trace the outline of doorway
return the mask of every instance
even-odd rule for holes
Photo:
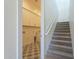
[[[40,5],[41,1],[39,0],[23,0],[22,13],[23,18],[22,19],[22,27],[23,33],[22,31],[23,38],[22,42],[23,40],[23,45],[22,43],[23,47],[22,49],[23,49],[22,53],[23,51],[23,59],[40,59],[40,14],[41,10]]]

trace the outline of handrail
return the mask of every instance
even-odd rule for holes
[[[24,7],[21,7],[24,9],[37,16],[41,16],[40,15]]]
[[[45,35],[48,35],[50,31],[51,30],[54,23],[53,23],[55,20],[55,18],[53,22],[52,20],[52,22],[48,28],[47,32],[45,32]]]

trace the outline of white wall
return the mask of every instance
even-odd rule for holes
[[[70,24],[71,36],[72,40],[73,52],[74,50],[74,0],[70,0],[70,12],[69,16],[70,14],[69,20],[70,18]]]
[[[56,2],[58,9],[59,16],[58,21],[59,22],[69,21],[69,8],[70,0],[56,0]]]
[[[56,25],[56,23],[58,16],[58,12],[56,4],[56,1],[54,0],[44,0],[44,30],[45,28],[44,33],[46,33],[48,31],[49,27],[51,24],[52,22],[53,24],[53,25],[51,29],[52,30],[50,30],[48,35],[45,35],[44,40],[44,46],[45,50],[44,48],[45,54],[46,54],[48,47],[49,44],[52,38],[53,33],[55,25]]]
[[[16,29],[17,25],[17,14],[16,16],[17,11],[17,7],[16,0],[5,0],[5,59],[17,59],[17,50],[16,45],[17,47],[17,41],[16,43],[17,39],[17,33],[16,35],[17,31],[17,27]]]
[[[4,44],[4,48],[5,48],[4,53],[5,54],[4,57],[5,59],[22,59],[22,55],[21,55],[22,53],[21,52],[22,50],[21,49],[22,49],[21,43],[22,41],[21,41],[21,21],[22,19],[21,19],[21,16],[22,14],[20,14],[22,12],[20,11],[21,10],[21,0],[19,0],[19,7],[18,7],[18,0],[5,0],[5,2],[4,3],[5,5],[4,5],[5,10],[4,11],[5,12],[4,18],[5,17],[5,24],[4,25],[5,25],[5,30],[4,31],[5,32],[4,38],[5,37],[5,41],[4,42],[5,44]],[[17,13],[19,8],[19,13]],[[19,27],[19,31],[18,31],[18,27]],[[18,16],[20,17],[18,18]],[[18,24],[20,24],[18,25]],[[18,15],[19,14],[19,15]],[[19,21],[18,20],[19,20]],[[19,51],[19,52],[18,52]]]
[[[55,19],[56,18],[58,17],[58,13],[56,4],[55,0],[45,0],[45,5],[44,10],[45,8],[44,12],[44,16],[45,20],[44,18],[45,24],[45,32],[47,32],[48,28],[50,25]]]

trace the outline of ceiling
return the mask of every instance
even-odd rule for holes
[[[34,12],[40,15],[41,7],[40,9],[41,4],[41,0],[23,0],[23,7],[32,11],[33,12]]]

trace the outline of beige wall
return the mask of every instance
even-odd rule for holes
[[[22,12],[23,13],[22,16],[23,16],[23,20],[22,20],[23,22],[22,23],[23,23],[23,44],[25,46],[27,44],[33,43],[35,34],[37,38],[37,40],[40,40],[40,10],[39,7],[37,5],[38,5],[37,3],[34,2],[33,0],[31,1],[30,0],[23,0]],[[33,2],[32,2],[33,1]],[[37,5],[36,5],[37,4]],[[36,34],[37,33],[37,34]]]
[[[40,16],[37,15],[31,12],[26,9],[23,8],[23,33],[24,31],[23,36],[23,45],[25,46],[27,44],[33,43],[34,39],[34,35],[38,36],[37,37],[37,40],[40,40],[40,31],[39,33],[40,29]],[[37,31],[37,35],[35,34]],[[24,26],[25,26],[25,27],[24,28]]]
[[[36,2],[32,0],[23,0],[23,7],[32,11],[39,15],[40,15],[40,14],[41,6],[40,8],[41,4],[40,0],[37,1],[39,2]]]
[[[23,25],[32,26],[40,26],[40,16],[37,15],[32,13],[29,11],[25,9],[23,9]]]
[[[30,27],[28,26],[24,27],[23,25],[23,44],[25,45],[31,43],[33,43],[34,39],[34,35],[35,36],[37,37],[37,41],[41,40],[40,39],[40,28],[38,27]]]

